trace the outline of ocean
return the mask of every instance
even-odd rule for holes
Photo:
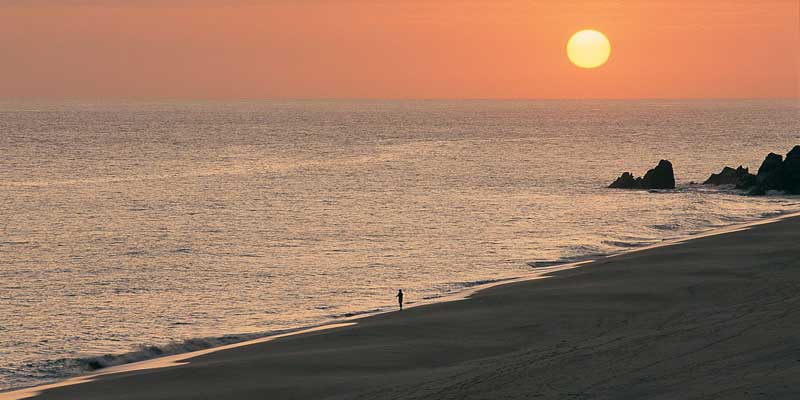
[[[166,101],[5,101],[0,107],[0,389],[34,385],[108,366],[339,320],[348,316],[394,309],[396,289],[403,288],[408,303],[428,301],[484,283],[527,274],[535,268],[620,252],[729,225],[800,210],[800,196],[750,197],[731,189],[694,186],[726,165],[757,169],[767,152],[784,154],[800,141],[800,105],[797,100],[487,101],[308,101],[198,102]],[[640,176],[661,159],[672,160],[679,188],[655,192],[606,189],[625,170]]]

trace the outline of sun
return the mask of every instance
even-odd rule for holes
[[[610,55],[611,49],[610,43],[607,37],[602,33],[595,30],[587,29],[574,33],[566,44],[567,54],[571,62],[578,67],[590,69],[599,67],[606,63]]]

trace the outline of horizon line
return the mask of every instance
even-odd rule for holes
[[[532,97],[288,97],[188,97],[178,96],[174,97],[168,96],[12,96],[0,96],[0,102],[15,101],[176,101],[227,102],[270,101],[648,101],[678,101],[739,100],[743,101],[752,100],[793,100],[800,101],[800,94],[793,97],[646,97],[544,97],[540,98]]]

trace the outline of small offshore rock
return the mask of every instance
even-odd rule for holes
[[[647,171],[643,177],[635,177],[629,172],[625,172],[613,182],[609,186],[609,188],[628,189],[675,189],[675,184],[674,173],[672,163],[667,160],[660,160],[657,166]]]

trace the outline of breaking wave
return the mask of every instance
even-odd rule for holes
[[[304,328],[297,328],[258,333],[225,335],[218,337],[195,338],[166,344],[161,346],[143,345],[132,351],[119,354],[107,354],[95,356],[36,361],[17,366],[10,366],[2,369],[11,370],[23,378],[15,387],[19,388],[64,379],[74,376],[90,373],[105,368],[137,362],[172,355],[192,352],[255,339],[275,335],[297,331]]]

